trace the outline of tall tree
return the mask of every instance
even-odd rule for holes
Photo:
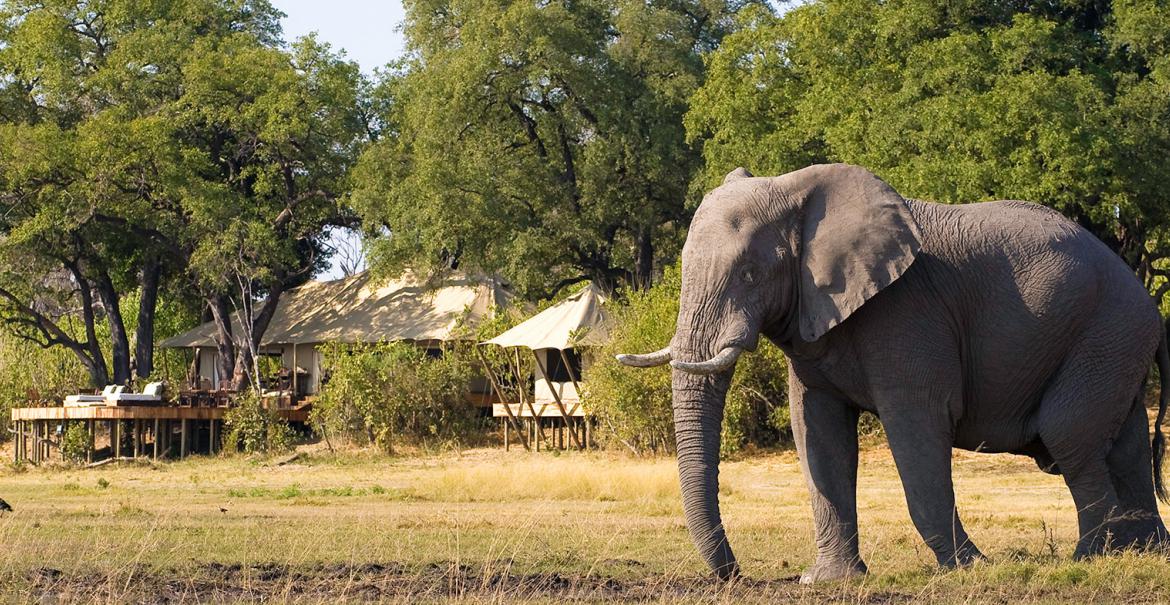
[[[372,234],[384,233],[371,243],[371,262],[382,269],[467,267],[503,273],[530,296],[545,296],[586,278],[606,286],[648,284],[657,259],[671,256],[679,247],[687,184],[698,165],[698,156],[685,144],[682,120],[690,95],[704,80],[703,58],[727,32],[732,13],[747,2],[715,0],[649,1],[562,1],[413,0],[406,3],[409,58],[385,75],[378,94],[382,100],[381,140],[364,154],[356,171],[353,201]]]
[[[0,255],[27,260],[0,270],[0,291],[6,319],[19,333],[46,346],[63,345],[74,351],[98,384],[128,380],[133,346],[140,376],[152,371],[154,310],[161,290],[170,286],[177,296],[203,298],[221,319],[220,347],[228,370],[241,380],[250,362],[247,343],[258,343],[282,291],[309,276],[322,260],[317,239],[326,223],[353,221],[337,202],[348,166],[356,156],[365,128],[358,102],[360,75],[355,65],[310,38],[288,48],[280,38],[279,13],[265,0],[181,0],[145,4],[128,0],[8,0],[0,20]],[[259,307],[241,333],[233,335],[229,316],[233,304],[243,310]],[[121,316],[121,300],[130,292],[139,292],[135,322]],[[69,277],[65,280],[39,279],[51,266]],[[109,345],[98,342],[100,331],[109,331]],[[134,345],[125,325],[136,324]],[[81,328],[66,325],[80,316]]]
[[[764,173],[780,173],[815,162],[842,161],[863,165],[879,174],[906,195],[955,203],[1010,198],[1047,203],[1081,222],[1117,251],[1161,298],[1170,290],[1165,259],[1170,252],[1170,165],[1164,160],[1170,148],[1170,9],[1162,2],[1072,0],[937,3],[927,1],[821,0],[802,5],[780,16],[758,10],[741,13],[739,27],[711,57],[709,79],[696,95],[687,119],[690,140],[702,145],[706,165],[694,188],[709,188],[737,164]]]

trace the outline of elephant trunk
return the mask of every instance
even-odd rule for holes
[[[721,580],[728,580],[738,575],[739,567],[726,537],[721,518],[718,499],[718,481],[721,427],[726,394],[731,380],[732,370],[713,375],[702,376],[676,369],[673,373],[673,410],[683,506],[691,537],[701,556]]]

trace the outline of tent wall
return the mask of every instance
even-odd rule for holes
[[[554,402],[555,398],[553,394],[554,390],[561,397],[562,401],[580,401],[580,396],[571,380],[550,380],[537,366],[535,379],[534,390],[535,401],[539,403]],[[541,361],[541,365],[551,373],[556,366],[563,366],[560,356],[560,351],[553,349],[543,349],[535,352]],[[582,359],[581,364],[587,364],[587,360]],[[579,382],[581,378],[579,372],[576,377]],[[582,368],[574,368],[578,373]],[[571,349],[565,353],[572,353]]]
[[[281,364],[283,368],[294,369],[294,358],[296,367],[306,370],[307,374],[299,374],[297,378],[297,393],[303,395],[312,395],[319,392],[321,371],[320,364],[320,354],[314,343],[300,343],[295,345],[295,358],[294,354],[294,344],[281,345]]]

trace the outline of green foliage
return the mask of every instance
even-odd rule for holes
[[[737,29],[709,59],[707,80],[694,96],[687,117],[689,140],[702,145],[706,166],[694,189],[708,190],[736,165],[747,165],[759,174],[780,174],[815,162],[844,161],[870,168],[905,195],[952,203],[1021,198],[1050,205],[1085,225],[1121,255],[1151,287],[1167,269],[1158,261],[1170,253],[1170,187],[1170,165],[1163,160],[1170,148],[1170,48],[1166,32],[1170,11],[1163,2],[892,2],[865,0],[816,0],[779,15],[760,9],[741,12]]]
[[[330,376],[314,406],[311,419],[318,431],[329,440],[341,438],[363,445],[373,445],[386,452],[393,452],[396,445],[403,442],[428,446],[445,444],[460,445],[471,439],[475,429],[482,428],[476,410],[465,397],[474,374],[469,351],[447,349],[438,357],[429,356],[424,349],[409,343],[396,342],[370,345],[330,344],[321,349],[322,367]]]
[[[658,350],[671,341],[678,313],[681,272],[668,266],[661,282],[646,292],[631,294],[627,305],[612,307],[615,320],[610,342],[601,349],[585,376],[585,404],[597,415],[599,426],[598,437],[612,445],[622,444],[637,453],[675,451],[671,399],[670,368],[663,367],[634,370],[614,361],[615,354]],[[732,454],[746,445],[771,446],[786,438],[789,430],[786,393],[787,367],[782,353],[770,343],[762,341],[757,352],[741,357],[726,401],[721,449],[723,454]]]
[[[322,241],[324,225],[350,221],[348,210],[337,202],[347,189],[348,170],[370,131],[362,104],[366,85],[356,65],[311,36],[286,44],[280,34],[280,13],[265,0],[210,0],[66,2],[2,1],[0,7],[0,317],[8,327],[48,345],[68,347],[90,371],[95,386],[128,377],[132,317],[152,317],[155,296],[140,296],[134,313],[120,313],[122,299],[147,284],[153,268],[161,268],[159,290],[181,301],[229,295],[246,307],[255,297],[295,285],[320,268],[326,255]],[[81,331],[62,325],[73,318],[85,324]],[[148,323],[136,336],[152,341]],[[98,322],[106,322],[109,332],[101,335]]]
[[[685,144],[682,120],[690,94],[704,80],[703,55],[718,44],[744,0],[688,0],[673,3],[596,0],[573,2],[413,0],[406,2],[405,32],[411,55],[385,75],[376,95],[383,110],[384,136],[364,154],[356,169],[353,202],[372,232],[388,227],[390,235],[373,241],[372,262],[391,274],[404,266],[441,268],[451,261],[507,275],[530,298],[546,296],[565,281],[588,277],[607,287],[622,281],[647,282],[654,249],[671,256],[681,244],[685,188],[698,164],[698,154]]]
[[[236,405],[225,414],[225,429],[224,444],[226,448],[233,448],[239,452],[268,454],[290,450],[294,446],[295,434],[289,425],[272,409],[265,408],[259,398],[251,391],[247,391],[236,399]]]
[[[90,453],[92,436],[84,422],[70,422],[61,438],[60,450],[64,458],[72,462],[84,462]]]
[[[0,441],[10,440],[11,409],[47,401],[61,401],[65,396],[77,393],[78,386],[89,383],[88,375],[70,352],[60,348],[46,348],[0,331]]]

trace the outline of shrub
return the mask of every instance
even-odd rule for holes
[[[70,422],[61,438],[60,450],[65,459],[74,462],[81,462],[86,461],[91,450],[91,436],[85,422]]]
[[[657,350],[671,340],[678,312],[681,275],[677,269],[667,267],[661,282],[647,291],[631,293],[627,305],[611,306],[615,322],[609,343],[598,352],[594,363],[586,372],[584,400],[599,420],[598,438],[616,444],[621,444],[635,452],[674,452],[674,440],[669,367],[636,370],[623,366],[614,360],[614,354]],[[787,438],[789,433],[786,387],[787,367],[783,354],[771,343],[762,340],[756,353],[741,356],[727,399],[722,437],[722,453],[734,453],[747,444],[770,447]]]
[[[274,409],[265,409],[260,399],[253,391],[247,391],[238,398],[236,406],[228,410],[225,416],[225,428],[224,447],[247,453],[269,453],[286,451],[292,448],[295,437],[293,430],[277,413]]]
[[[423,349],[409,343],[383,343],[370,345],[329,345],[322,348],[322,365],[329,373],[329,379],[322,389],[311,416],[314,427],[327,439],[342,438],[364,445],[373,445],[390,454],[398,440],[424,445],[465,443],[481,426],[476,411],[465,396],[474,373],[469,351],[465,347],[446,349],[441,356],[431,356]]]

